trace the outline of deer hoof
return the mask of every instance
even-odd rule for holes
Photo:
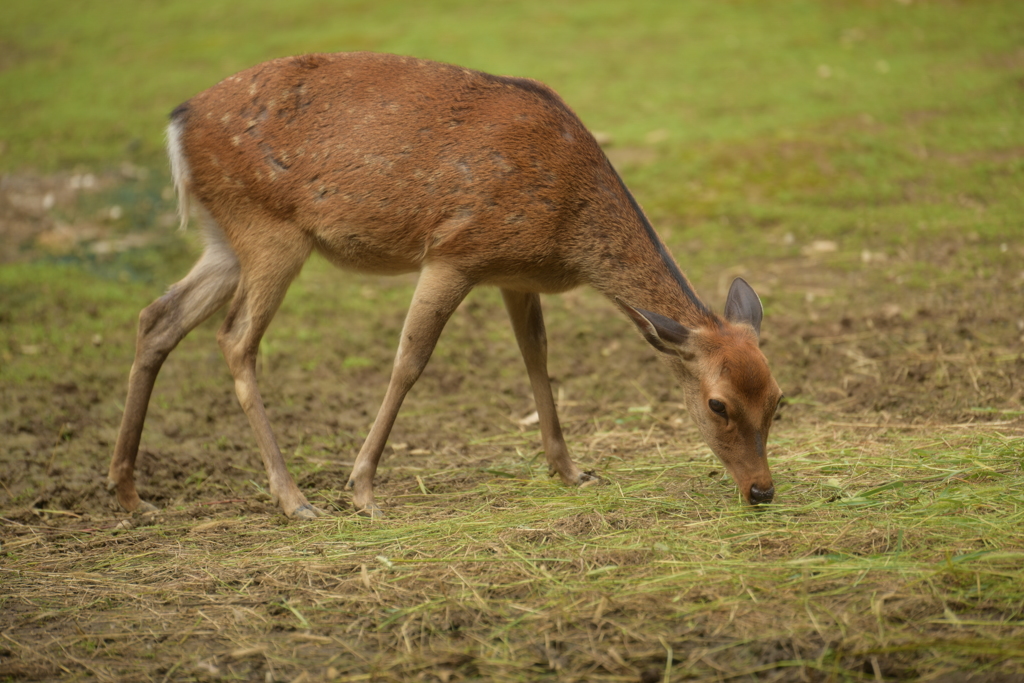
[[[144,500],[138,499],[136,505],[126,504],[118,497],[118,503],[122,508],[134,516],[139,515],[148,515],[159,512],[159,508],[156,506]]]
[[[370,505],[359,508],[357,508],[357,514],[375,520],[381,520],[385,518],[385,516],[381,509],[374,503],[371,503]]]
[[[131,513],[130,517],[120,520],[114,528],[115,531],[125,531],[154,524],[157,520],[157,516],[158,508],[142,500],[142,505],[136,510]]]
[[[299,520],[311,520],[326,515],[323,511],[308,503],[297,508],[288,515],[289,518]]]
[[[127,512],[134,514],[147,514],[156,512],[160,509],[139,497],[133,482],[130,479],[126,485],[119,485],[117,481],[109,477],[105,485],[108,493],[114,496],[119,506]]]
[[[601,483],[603,480],[592,471],[588,471],[580,474],[577,480],[577,485],[581,488]]]

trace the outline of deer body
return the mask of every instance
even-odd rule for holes
[[[691,415],[750,503],[771,500],[773,490],[764,445],[781,394],[757,345],[762,306],[753,291],[739,279],[731,290],[723,320],[699,300],[590,133],[556,93],[536,81],[495,76],[434,62],[368,52],[286,58],[264,63],[229,78],[175,109],[168,131],[168,149],[184,224],[194,203],[203,227],[207,249],[189,274],[140,314],[139,334],[123,420],[110,468],[109,485],[127,511],[151,509],[135,491],[133,470],[151,391],[163,359],[192,328],[231,301],[218,340],[235,380],[236,393],[254,431],[268,473],[271,494],[287,515],[301,518],[318,516],[287,472],[256,385],[255,362],[259,342],[292,280],[314,250],[342,268],[382,274],[421,273],[398,346],[393,373],[381,409],[357,458],[349,483],[357,510],[377,515],[371,480],[403,399],[422,371],[449,316],[475,285],[500,287],[534,391],[548,464],[569,485],[595,481],[571,460],[558,423],[546,367],[546,339],[538,295],[589,284],[617,303],[683,382]]]

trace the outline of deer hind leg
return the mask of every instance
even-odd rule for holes
[[[539,295],[535,293],[528,293],[502,289],[502,294],[528,374],[533,391],[539,418],[542,440],[551,474],[558,474],[564,483],[572,485],[585,485],[599,480],[594,474],[583,471],[572,461],[560,427],[553,398],[547,367],[547,341]]]
[[[108,474],[108,489],[115,494],[120,505],[129,512],[148,512],[157,509],[139,497],[134,481],[134,468],[151,394],[160,368],[169,354],[188,333],[226,303],[237,288],[240,273],[237,257],[226,243],[220,230],[211,219],[205,222],[206,246],[204,253],[186,277],[170,287],[168,292],[140,312],[135,358],[130,372],[128,392],[123,417]]]
[[[270,424],[256,379],[256,359],[260,341],[292,282],[311,252],[309,241],[287,224],[248,225],[244,240],[237,240],[236,248],[242,268],[240,283],[223,325],[218,334],[218,342],[233,377],[236,395],[254,433],[269,480],[269,490],[273,501],[289,518],[312,519],[324,513],[309,503],[288,471]]]
[[[457,270],[431,264],[423,268],[404,324],[389,385],[372,427],[356,459],[346,488],[353,490],[353,505],[360,514],[372,517],[382,517],[381,511],[374,501],[373,480],[382,452],[404,398],[422,373],[446,323],[472,286]]]

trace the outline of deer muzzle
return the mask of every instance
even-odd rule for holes
[[[748,501],[753,505],[758,505],[764,503],[770,503],[773,499],[775,491],[774,486],[770,484],[767,489],[762,489],[756,484],[752,484],[749,493]]]

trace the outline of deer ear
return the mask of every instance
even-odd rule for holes
[[[749,324],[759,337],[760,331],[760,326],[763,316],[763,307],[758,296],[748,283],[741,278],[736,278],[732,283],[725,306],[725,317],[729,322],[739,324]]]
[[[664,353],[686,357],[684,349],[691,334],[691,330],[671,318],[645,310],[632,307],[616,297],[616,302],[619,306],[630,318],[648,342],[656,349]]]

